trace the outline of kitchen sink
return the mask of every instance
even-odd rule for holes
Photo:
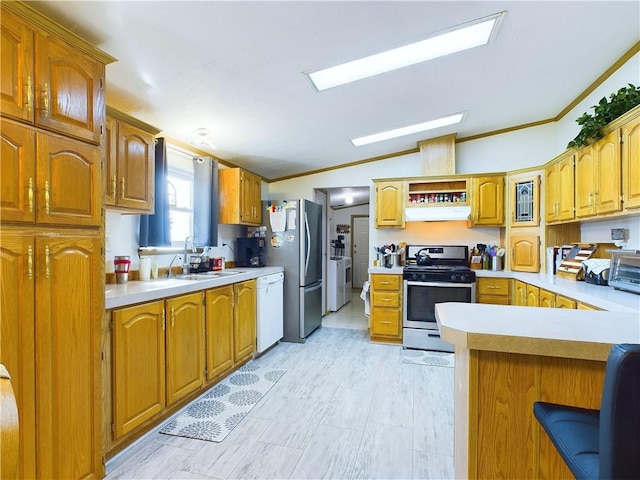
[[[213,278],[224,277],[233,275],[237,275],[243,273],[239,271],[225,270],[221,271],[214,271],[179,275],[171,278],[183,280],[205,280]]]

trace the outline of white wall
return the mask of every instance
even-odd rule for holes
[[[365,205],[361,205],[348,208],[332,209],[330,211],[330,227],[329,236],[330,240],[337,239],[337,235],[340,235],[335,231],[338,224],[345,224],[351,226],[351,215],[369,215],[369,204]],[[345,247],[344,256],[351,256],[351,245],[352,233],[351,229],[349,234],[339,234],[344,236],[344,241]],[[334,253],[333,249],[330,249],[330,254]]]

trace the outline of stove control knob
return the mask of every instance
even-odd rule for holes
[[[427,276],[426,274],[422,274],[421,276],[421,280],[423,281],[427,281]]]
[[[457,278],[458,277],[454,274],[452,274],[451,277],[450,277],[453,282],[455,282]]]
[[[460,280],[463,282],[467,280],[467,279],[466,275],[462,274],[464,275],[461,275]]]

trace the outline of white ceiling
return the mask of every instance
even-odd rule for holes
[[[119,60],[107,67],[107,104],[162,129],[165,135],[188,143],[195,128],[211,128],[216,149],[199,148],[271,180],[414,148],[417,141],[454,132],[461,138],[555,117],[640,39],[640,1],[503,2],[457,1],[288,2],[202,1],[145,2],[54,1],[31,3],[36,8]],[[317,93],[301,73],[323,68],[424,38],[437,31],[501,11],[506,11],[492,44]],[[461,111],[467,112],[461,124],[357,148],[348,139],[433,119]]]

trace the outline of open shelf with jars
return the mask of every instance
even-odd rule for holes
[[[408,206],[414,207],[425,206],[438,206],[469,205],[469,198],[467,190],[468,183],[466,178],[463,179],[448,179],[433,181],[410,183],[408,185]]]

